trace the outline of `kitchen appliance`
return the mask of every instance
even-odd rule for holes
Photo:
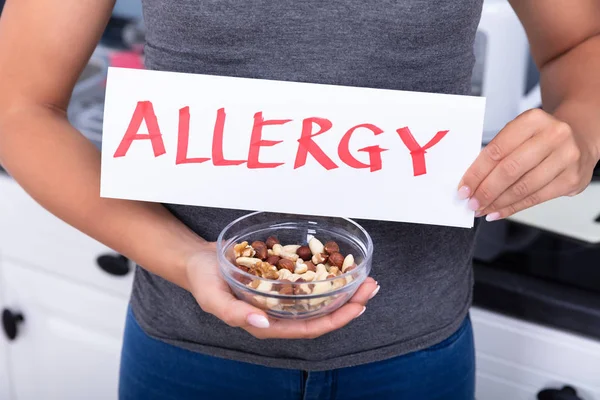
[[[486,97],[486,110],[484,123],[483,144],[487,143],[511,120],[523,111],[541,106],[541,94],[539,84],[528,90],[527,83],[532,71],[536,72],[532,65],[527,37],[520,21],[507,0],[484,0],[481,18],[476,36],[474,49],[476,61],[473,73],[472,84],[472,94]]]

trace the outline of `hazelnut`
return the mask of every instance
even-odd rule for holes
[[[339,252],[340,249],[339,248],[338,244],[334,241],[328,241],[324,246],[324,250],[326,253],[331,255],[333,253]]]
[[[267,252],[269,252],[265,243],[261,241],[256,241],[252,243],[251,247],[254,249],[256,258],[260,258],[261,260],[265,260],[268,256]]]
[[[294,289],[292,284],[285,284],[287,285],[282,285],[281,289],[279,290],[279,294],[289,296],[294,295]],[[280,299],[281,304],[288,304],[286,305],[294,304],[294,300],[292,299]]]
[[[319,254],[324,252],[324,247],[321,241],[320,241],[314,237],[309,240],[308,245],[313,255]]]
[[[307,246],[300,246],[296,251],[296,253],[302,260],[307,261],[311,259],[312,257],[312,253],[309,247]]]
[[[310,271],[316,272],[316,268],[315,264],[314,264],[310,261],[306,261],[303,263],[307,266],[307,270]]]
[[[344,257],[341,253],[337,252],[332,252],[334,253],[331,253],[328,260],[331,265],[337,267],[342,267],[344,261]]]
[[[278,239],[274,236],[269,236],[266,241],[266,245],[268,249],[272,249],[275,244],[279,244],[280,243]]]
[[[266,262],[270,264],[275,266],[277,265],[279,260],[280,260],[280,257],[275,255],[272,255],[267,257]]]
[[[314,254],[312,258],[312,262],[316,265],[321,264],[326,262],[328,258],[328,256],[322,253],[316,253],[318,254]]]
[[[295,265],[293,261],[283,258],[278,261],[277,266],[280,269],[286,269],[293,273],[295,269]]]

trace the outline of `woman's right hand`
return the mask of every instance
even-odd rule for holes
[[[377,283],[370,277],[366,279],[349,302],[331,314],[310,320],[286,320],[270,319],[264,311],[236,298],[221,275],[218,267],[215,243],[205,243],[189,260],[186,268],[189,288],[202,310],[215,316],[230,326],[235,327],[240,327],[259,339],[274,338],[301,339],[309,339],[318,337],[343,327],[357,317],[362,314],[369,299],[376,291],[378,287]]]

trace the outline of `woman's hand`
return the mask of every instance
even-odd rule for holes
[[[254,336],[261,339],[270,338],[306,339],[315,338],[345,326],[364,311],[366,302],[376,293],[378,285],[372,278],[368,278],[359,288],[350,301],[339,309],[328,315],[307,321],[281,320],[269,319],[264,311],[236,298],[222,277],[218,268],[215,243],[208,243],[201,249],[188,261],[187,272],[190,290],[202,309],[206,312],[212,314],[230,326],[242,328]]]
[[[491,221],[501,219],[525,209],[560,196],[573,196],[583,191],[590,182],[594,167],[598,161],[597,155],[593,154],[593,146],[588,145],[578,138],[568,124],[539,109],[532,109],[520,115],[508,124],[498,134],[484,149],[465,174],[459,185],[459,198],[464,199],[469,198],[468,206],[479,216],[487,215],[486,220]]]

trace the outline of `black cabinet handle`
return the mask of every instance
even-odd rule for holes
[[[18,333],[18,328],[19,324],[23,322],[24,318],[22,314],[17,312],[13,312],[8,309],[4,309],[2,315],[2,323],[5,334],[9,340],[13,340],[17,337]]]
[[[97,263],[100,268],[109,274],[117,276],[122,276],[127,275],[130,271],[131,267],[129,261],[125,256],[119,255],[108,255],[102,255],[97,258]]]
[[[537,394],[538,400],[582,400],[578,395],[576,390],[571,386],[567,385],[560,389],[549,388],[541,391]]]

